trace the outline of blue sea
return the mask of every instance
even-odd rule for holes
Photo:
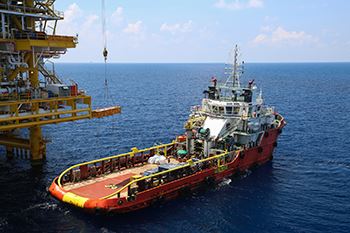
[[[183,132],[183,125],[192,105],[201,104],[202,92],[207,86],[212,76],[223,77],[224,64],[108,64],[107,69],[111,98],[104,100],[104,64],[56,64],[56,71],[65,80],[73,79],[93,97],[95,108],[117,104],[122,106],[122,114],[111,117],[45,126],[43,130],[46,138],[51,141],[47,146],[47,159],[41,168],[31,168],[29,161],[19,158],[8,161],[4,155],[0,157],[0,232],[194,232],[350,232],[350,63],[246,64],[242,83],[253,79],[261,87],[267,104],[275,106],[277,111],[284,115],[288,123],[280,137],[273,161],[249,172],[244,176],[227,180],[215,188],[130,214],[106,216],[87,214],[58,202],[48,195],[47,189],[54,177],[70,165],[127,151],[135,145],[139,148],[151,146],[155,143],[171,141],[175,136]]]

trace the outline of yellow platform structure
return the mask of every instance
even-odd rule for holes
[[[27,150],[33,162],[40,161],[46,156],[45,142],[42,135],[41,126],[48,124],[56,124],[64,122],[103,117],[120,113],[120,107],[116,106],[100,110],[91,110],[91,97],[77,90],[77,85],[69,86],[63,83],[54,71],[47,69],[45,64],[48,59],[55,58],[66,53],[67,49],[76,47],[78,42],[77,37],[70,36],[56,35],[57,21],[63,19],[63,13],[55,10],[54,5],[55,0],[28,0],[14,1],[0,0],[0,103],[0,144],[6,147],[8,157],[12,157],[15,150]],[[29,140],[16,137],[14,131],[22,128],[29,128]],[[59,91],[50,94],[49,86],[64,90],[64,95]]]

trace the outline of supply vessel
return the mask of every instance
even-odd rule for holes
[[[273,158],[273,152],[277,144],[277,139],[286,123],[283,117],[271,107],[265,105],[261,90],[259,91],[253,80],[249,81],[246,85],[241,84],[240,79],[243,72],[243,63],[238,60],[239,53],[238,47],[235,46],[230,67],[226,68],[228,76],[225,82],[219,83],[214,76],[211,81],[211,85],[203,92],[204,96],[201,106],[192,107],[191,112],[185,126],[185,132],[170,143],[159,145],[144,149],[132,148],[130,152],[91,161],[75,165],[67,169],[55,178],[49,189],[52,196],[61,201],[92,212],[111,212],[124,213],[140,209],[190,193],[203,186],[211,186],[233,175],[244,172],[253,167],[266,163]]]

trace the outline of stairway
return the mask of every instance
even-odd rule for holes
[[[38,69],[40,73],[44,76],[49,83],[56,84],[63,84],[63,83],[56,74],[52,71],[50,71],[46,69],[44,64],[43,63],[39,63],[38,65]]]

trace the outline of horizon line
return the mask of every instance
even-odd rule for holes
[[[245,64],[291,64],[316,63],[350,63],[350,59],[349,61],[252,61],[250,62],[244,61]],[[227,62],[217,61],[216,63],[215,61],[211,62],[155,62],[136,62],[128,61],[126,62],[107,62],[107,64],[227,64]],[[61,63],[62,64],[104,64],[104,62],[102,61],[83,61],[79,62],[75,61],[56,61],[53,63],[57,64]]]

